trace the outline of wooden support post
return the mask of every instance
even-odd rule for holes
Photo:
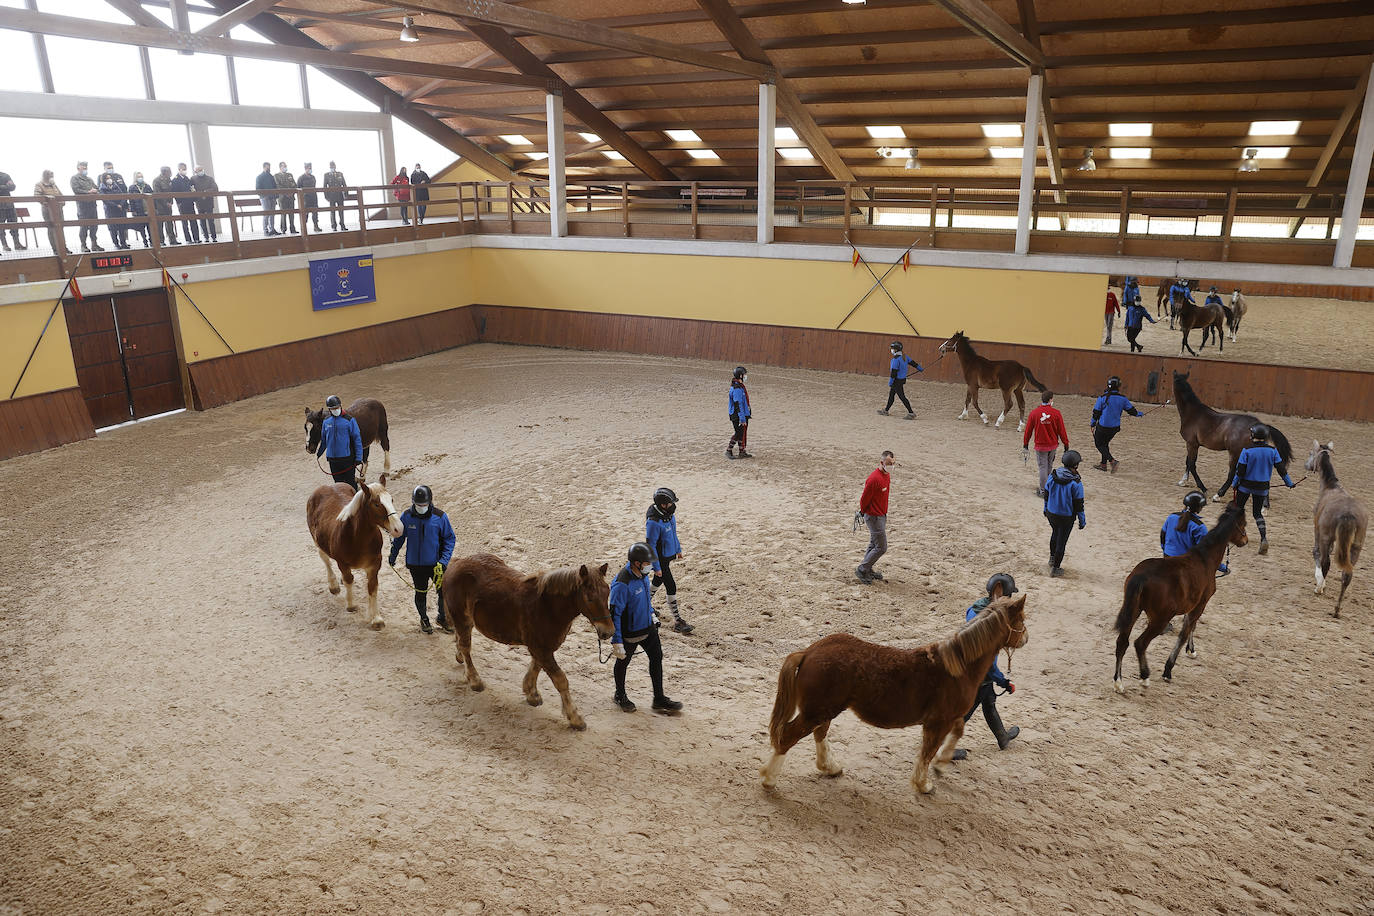
[[[1129,221],[1131,189],[1128,187],[1123,189],[1121,201],[1118,232],[1117,249],[1116,253],[1119,255],[1124,253],[1124,244],[1127,236]]]
[[[798,227],[804,226],[805,216],[806,182],[802,181],[797,183],[798,191]]]
[[[225,195],[226,201],[226,210],[230,227],[230,232],[236,259],[242,259],[241,236],[238,221],[238,216],[233,193],[229,193]],[[151,232],[149,238],[153,237]]]
[[[360,187],[357,192],[359,243],[362,246],[367,246],[367,241],[366,213],[364,203],[364,192]]]
[[[852,185],[846,181],[844,188],[844,206],[843,223],[846,241],[848,240],[851,228]]]
[[[1221,256],[1222,261],[1228,260],[1229,250],[1231,242],[1232,228],[1236,210],[1238,193],[1236,187],[1232,186],[1228,191],[1227,204],[1221,228],[1222,245]]]
[[[622,182],[621,189],[621,200],[623,220],[623,236],[629,238],[631,233],[630,226],[630,216],[628,192],[628,183]]]
[[[931,246],[936,248],[936,236],[938,212],[939,195],[940,187],[936,185],[931,188],[930,207],[930,216]]]
[[[692,239],[699,239],[699,210],[698,183],[694,181],[691,184],[691,213],[692,235]]]

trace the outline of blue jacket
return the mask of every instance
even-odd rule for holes
[[[612,643],[621,644],[625,636],[634,637],[647,633],[653,624],[653,617],[649,576],[635,577],[628,562],[613,581],[610,587],[608,606],[613,621],[614,631]]]
[[[1174,283],[1170,289],[1170,299],[1182,299],[1192,304],[1196,304],[1192,297],[1190,288],[1182,284]]]
[[[412,509],[405,510],[400,517],[403,533],[391,541],[390,561],[393,565],[403,544],[406,546],[406,565],[431,567],[437,563],[445,565],[449,563],[456,544],[456,538],[447,514],[431,506],[430,511],[422,516],[415,515]]]
[[[1127,398],[1118,392],[1108,392],[1099,397],[1095,403],[1093,413],[1093,424],[1107,428],[1119,428],[1121,424],[1121,415],[1123,411],[1133,416],[1142,415]]]
[[[1061,515],[1076,515],[1081,525],[1086,523],[1084,508],[1085,491],[1078,473],[1061,466],[1053,471],[1046,480],[1045,512]]]
[[[1207,526],[1195,516],[1188,512],[1190,520],[1182,532],[1177,529],[1178,521],[1183,512],[1175,512],[1167,518],[1161,529],[1160,540],[1164,556],[1169,557],[1181,556],[1197,545],[1208,532]]]
[[[1216,293],[1209,293],[1205,300],[1205,304],[1213,304],[1222,305],[1223,301],[1220,295]]]
[[[1275,468],[1282,460],[1278,451],[1271,445],[1247,447],[1241,451],[1235,470],[1236,486],[1239,493],[1264,493],[1269,489],[1271,477]],[[1282,478],[1289,488],[1296,486],[1287,473],[1283,473]]]
[[[737,380],[733,380],[727,396],[728,415],[742,423],[751,417],[751,411],[747,391],[744,385]]]
[[[1128,302],[1134,299],[1139,293],[1139,288],[1138,281],[1133,277],[1129,277],[1125,282],[1123,289],[1123,299]]]
[[[995,655],[994,660],[984,680],[991,680],[1004,689],[1009,686],[1009,681],[997,667]],[[978,600],[966,610],[966,621],[971,621],[977,617],[979,613],[991,603],[991,597],[983,597]]]
[[[890,388],[898,380],[905,380],[908,376],[910,366],[915,366],[918,372],[924,372],[923,366],[908,358],[904,353],[893,357],[890,363],[890,373],[889,384]]]
[[[682,550],[676,531],[676,515],[665,517],[659,513],[656,506],[651,506],[646,513],[646,532],[645,541],[655,554],[652,569],[656,572],[660,571],[660,558],[672,559]]]
[[[362,463],[363,451],[360,431],[356,419],[345,414],[338,417],[327,415],[323,419],[320,441],[316,452],[317,456],[322,455],[328,458],[343,458],[352,456],[357,464]]]
[[[255,185],[255,189],[260,191],[265,190],[275,191],[277,186],[275,179],[271,173],[267,171],[258,173]]]
[[[1125,322],[1126,327],[1137,329],[1143,327],[1143,321],[1147,319],[1151,323],[1156,323],[1156,320],[1150,315],[1148,310],[1142,305],[1132,304],[1127,306]]]

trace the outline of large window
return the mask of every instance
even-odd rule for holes
[[[8,90],[41,92],[43,88],[35,50],[34,39],[31,34],[5,30],[0,30],[0,60],[5,61],[4,88]]]
[[[210,126],[210,137],[219,185],[225,189],[251,189],[264,161],[269,162],[274,173],[280,161],[285,160],[291,173],[299,175],[305,162],[312,162],[316,177],[321,180],[330,160],[335,160],[350,185],[376,185],[382,183],[379,156],[379,134],[375,131],[330,130],[297,128],[265,128]]]
[[[231,101],[226,60],[223,56],[201,53],[186,55],[164,49],[150,49],[155,94],[158,100],[215,104],[227,104]]]
[[[316,68],[307,66],[307,78],[311,109],[321,109],[372,112],[379,112],[379,106],[373,103]]]
[[[409,172],[417,162],[423,165],[426,172],[437,178],[441,170],[457,159],[458,155],[420,131],[394,117],[392,121],[397,167],[405,166]]]
[[[182,125],[66,121],[39,119],[0,117],[0,134],[13,141],[6,143],[4,170],[12,176],[17,186],[15,194],[29,195],[44,169],[53,169],[58,186],[70,194],[69,178],[75,173],[77,160],[88,160],[91,178],[97,177],[103,161],[110,160],[127,181],[132,181],[134,172],[141,171],[150,183],[161,165],[175,166],[178,161],[191,162],[186,128]]]

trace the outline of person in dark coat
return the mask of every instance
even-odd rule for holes
[[[274,213],[278,204],[278,195],[274,193],[277,186],[275,178],[270,167],[270,162],[264,162],[262,171],[257,175],[255,188],[258,192],[263,215],[263,231],[265,236],[274,236],[278,234],[275,225]]]
[[[198,195],[195,199],[196,207],[200,215],[200,228],[206,242],[217,242],[217,222],[214,216],[216,204],[215,193],[219,190],[216,180],[206,172],[203,166],[197,165],[189,182]]]
[[[364,456],[360,430],[355,419],[343,411],[340,399],[334,394],[326,399],[326,414],[321,425],[321,434],[316,453],[317,457],[324,456],[328,462],[334,481],[348,483],[355,491],[359,488],[356,479],[356,468],[363,463]]]
[[[132,224],[132,230],[140,236],[145,248],[150,247],[150,232],[149,225],[146,219],[148,215],[146,195],[151,194],[154,189],[144,180],[143,173],[135,171],[133,175],[133,180],[128,189],[131,195],[129,199],[129,211],[131,216],[144,218],[144,222]]]
[[[647,544],[638,541],[629,548],[627,563],[610,585],[608,604],[613,624],[612,653],[616,660],[614,667],[615,690],[614,701],[625,712],[634,712],[637,707],[626,695],[625,678],[629,663],[638,648],[642,646],[649,660],[649,671],[654,694],[652,709],[663,712],[675,712],[682,709],[683,704],[668,697],[663,690],[663,656],[658,630],[659,625],[652,608],[649,576],[655,554]]]
[[[674,491],[665,486],[655,491],[652,503],[646,512],[646,532],[645,541],[654,552],[652,589],[656,590],[662,584],[666,589],[667,603],[674,619],[673,630],[685,635],[693,632],[695,628],[682,617],[677,596],[677,583],[670,565],[682,557],[681,545],[677,533],[676,507],[678,500]]]
[[[303,195],[304,200],[303,205],[307,210],[302,216],[302,226],[309,220],[313,220],[313,227],[316,232],[322,231],[319,222],[318,212],[319,202],[318,194],[313,190],[317,185],[317,180],[313,173],[311,162],[305,162],[303,172],[297,179],[297,187],[307,189]]]
[[[885,408],[879,409],[877,414],[888,416],[895,399],[899,398],[907,410],[906,420],[915,420],[915,414],[905,392],[905,384],[912,366],[919,372],[924,372],[923,367],[905,355],[902,341],[892,341],[889,348],[890,355],[889,374],[889,392]]]
[[[162,217],[170,217],[173,213],[173,200],[168,197],[158,197],[153,200],[154,213],[158,217],[156,221],[160,244],[179,245],[174,221]],[[170,166],[162,166],[159,175],[153,179],[152,186],[154,192],[160,195],[172,192],[172,174]]]
[[[106,199],[102,201],[104,212],[114,247],[119,250],[128,249],[126,224],[119,222],[127,216],[128,203],[126,198]],[[107,161],[103,164],[104,169],[99,178],[98,185],[101,195],[127,194],[128,188],[122,176],[114,170],[112,163]]]
[[[967,723],[981,705],[987,725],[996,739],[1000,750],[1005,750],[1021,731],[1017,726],[1005,727],[996,707],[997,687],[1009,694],[1015,692],[1015,685],[1000,671],[995,658],[980,685],[974,704],[964,718]],[[987,595],[977,600],[966,611],[966,622],[971,622],[994,600],[1015,594],[1017,589],[1014,579],[1008,572],[995,573],[986,584]],[[960,748],[954,751],[953,760],[966,760],[967,750]]]
[[[1138,418],[1144,415],[1120,392],[1121,382],[1119,376],[1110,376],[1104,393],[1095,402],[1092,416],[1091,429],[1096,447],[1100,452],[1101,461],[1092,467],[1096,469],[1116,473],[1119,463],[1111,453],[1110,442],[1120,432],[1122,412]]]
[[[454,632],[446,619],[442,593],[443,576],[456,544],[456,537],[450,522],[445,513],[433,505],[432,490],[427,486],[421,485],[414,488],[411,507],[401,514],[402,535],[392,540],[388,564],[394,567],[402,546],[406,548],[406,564],[414,584],[414,597],[422,631],[427,634],[434,632],[427,611],[427,599],[430,582],[435,585],[437,605],[437,625],[446,632]]]
[[[335,161],[330,161],[328,170],[323,177],[324,196],[329,206],[331,229],[340,229],[344,230],[348,228],[344,220],[344,210],[346,179],[342,172],[337,169]]]
[[[1050,544],[1050,576],[1055,577],[1063,576],[1062,564],[1068,539],[1072,531],[1074,518],[1077,517],[1079,530],[1086,527],[1085,508],[1085,491],[1078,472],[1081,459],[1077,451],[1071,449],[1065,452],[1061,460],[1062,466],[1056,469],[1048,478],[1045,487],[1044,513],[1052,529]]]
[[[18,222],[17,211],[9,199],[12,193],[16,188],[16,184],[9,174],[0,171],[0,224]],[[26,250],[26,246],[21,243],[19,234],[17,229],[11,228],[9,231],[13,238],[15,250]],[[0,228],[0,244],[4,251],[10,251],[10,245],[4,238],[4,230]]]
[[[73,194],[77,196],[77,216],[79,220],[95,220],[97,216],[96,202],[85,198],[99,193],[96,182],[88,176],[88,163],[80,160],[77,164],[77,173],[71,177],[70,183]],[[97,242],[98,223],[78,227],[82,252],[105,250]]]
[[[422,171],[421,164],[417,163],[410,175],[410,182],[413,188],[414,198],[416,204],[417,220],[417,225],[423,224],[430,196],[428,186],[432,180],[428,173]]]
[[[175,200],[178,212],[182,215],[183,237],[190,243],[200,243],[201,239],[198,222],[196,215],[197,207],[196,198],[192,192],[195,190],[188,174],[188,165],[184,163],[178,163],[178,174],[171,180],[170,189],[177,194]]]

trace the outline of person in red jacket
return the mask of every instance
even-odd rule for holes
[[[405,167],[401,167],[398,173],[391,181],[395,198],[400,204],[403,225],[409,225],[408,212],[408,205],[411,197],[410,182]]]
[[[1112,343],[1112,331],[1115,318],[1121,314],[1121,309],[1116,294],[1109,289],[1106,294],[1103,344],[1108,345]]]
[[[1028,450],[1030,439],[1034,434],[1039,480],[1037,496],[1044,498],[1046,482],[1054,467],[1058,446],[1061,441],[1065,449],[1069,449],[1069,440],[1061,412],[1052,406],[1053,392],[1046,389],[1042,394],[1042,402],[1028,417],[1023,436],[1023,450]]]
[[[868,584],[885,578],[872,567],[887,550],[886,520],[888,511],[890,480],[890,469],[896,464],[893,452],[883,450],[878,467],[868,475],[860,498],[859,511],[870,533],[870,541],[866,552],[855,573],[860,581]]]

